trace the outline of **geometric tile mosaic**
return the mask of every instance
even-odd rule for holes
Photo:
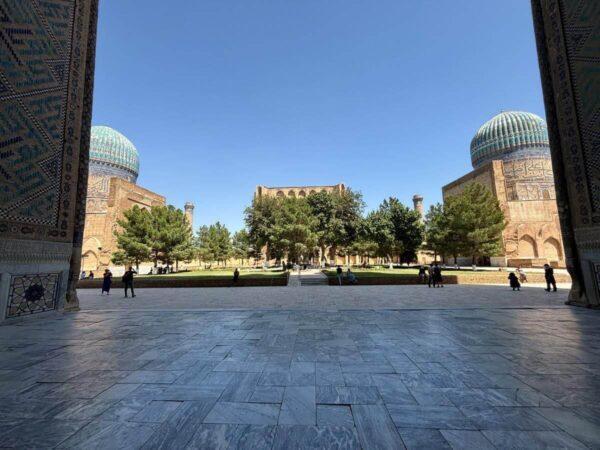
[[[12,275],[11,280],[6,315],[7,318],[33,314],[50,310],[54,310],[56,307],[60,281],[60,273],[50,273],[46,274],[22,275]]]
[[[40,2],[32,0],[0,0],[0,15],[5,25],[0,32],[0,219],[23,223],[56,226],[58,219],[62,170],[69,68],[71,60],[71,38],[74,24],[75,0],[53,0]]]

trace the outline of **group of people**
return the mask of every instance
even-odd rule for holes
[[[133,281],[134,275],[138,273],[130,266],[128,270],[127,269],[122,277],[122,281],[124,285],[124,295],[127,299],[129,290],[131,293],[131,298],[135,297]],[[101,295],[110,295],[110,290],[111,290],[113,274],[109,269],[105,269],[103,275],[102,288]]]
[[[434,287],[444,287],[441,267],[439,266],[437,262],[433,262],[429,267],[425,266],[420,266],[418,275],[421,283],[423,284],[427,283],[429,288]]]
[[[358,280],[358,279],[348,266],[346,274],[346,278],[350,284],[357,284]],[[342,285],[343,277],[343,271],[342,267],[338,265],[336,271],[337,276],[339,285],[341,286]]]
[[[527,282],[527,277],[525,273],[521,268],[517,268],[516,272],[511,272],[508,277],[509,284],[513,291],[520,291],[521,283]],[[556,281],[554,275],[554,269],[548,264],[544,264],[544,275],[546,283],[546,292],[557,292]]]

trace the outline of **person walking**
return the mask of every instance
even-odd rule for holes
[[[343,269],[338,265],[336,270],[338,281],[340,286],[342,285]]]
[[[132,298],[136,297],[135,296],[133,279],[134,281],[134,274],[138,273],[130,266],[128,270],[125,273],[122,278],[122,280],[124,284],[125,298],[127,298],[128,289],[130,289]]]
[[[435,262],[434,269],[433,279],[434,281],[434,287],[444,287],[443,284],[443,280],[441,267],[436,263]]]
[[[518,274],[519,282],[522,283],[527,282],[527,277],[525,271],[520,267],[519,266],[516,270],[517,276]]]
[[[233,278],[233,284],[237,284],[237,283],[239,279],[240,273],[238,268],[236,267],[234,271]]]
[[[420,265],[418,274],[419,282],[419,283],[424,284],[426,281],[426,271],[425,266],[421,266]]]
[[[513,272],[511,272],[508,277],[510,285],[510,286],[514,292],[516,290],[520,291],[520,283],[515,273]]]
[[[102,291],[101,295],[102,295],[106,292],[107,295],[109,295],[110,290],[112,282],[112,274],[109,269],[105,269],[103,276]]]
[[[551,291],[551,286],[553,292],[557,292],[557,288],[553,269],[549,264],[545,264],[544,266],[545,274],[545,278],[547,286],[546,291],[549,292]]]
[[[434,275],[434,264],[430,265],[429,267],[427,280],[428,284],[428,287],[431,288],[433,283],[434,288],[435,286],[433,277]]]

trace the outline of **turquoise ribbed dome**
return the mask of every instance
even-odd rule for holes
[[[139,154],[132,142],[119,132],[107,126],[92,126],[91,131],[90,154],[90,173],[107,175],[119,177],[135,183],[139,172]]]
[[[471,143],[471,156],[473,168],[477,168],[493,160],[509,160],[531,158],[550,157],[549,141],[546,123],[542,118],[532,113],[517,111],[507,111],[498,114],[479,128]]]

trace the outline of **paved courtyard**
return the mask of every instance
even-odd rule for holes
[[[41,448],[318,448],[600,448],[600,312],[563,306],[566,290],[553,295],[533,288],[517,294],[500,287],[456,286],[435,290],[419,287],[317,287],[272,288],[140,290],[135,300],[99,298],[97,292],[82,291],[82,311],[74,314],[56,314],[0,325],[0,447]]]

